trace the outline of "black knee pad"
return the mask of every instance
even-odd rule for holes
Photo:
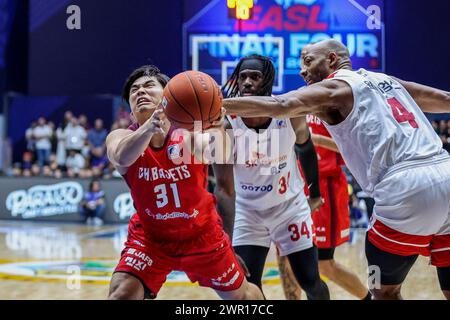
[[[241,246],[235,246],[234,249],[235,253],[239,255],[244,261],[251,275],[246,279],[250,282],[256,285],[261,289],[262,287],[262,277],[264,266],[269,249],[270,248],[265,247],[249,245],[245,245]]]
[[[378,266],[381,273],[380,280],[382,285],[399,285],[404,281],[408,273],[419,255],[402,256],[386,252],[378,248],[369,241],[366,234],[365,249],[366,257],[368,261],[369,268],[372,266]]]
[[[327,285],[321,280],[318,265],[318,257],[317,248],[314,246],[311,248],[290,254],[289,253],[288,257],[292,270],[297,280],[302,288],[306,293],[309,299],[329,300],[329,291]]]

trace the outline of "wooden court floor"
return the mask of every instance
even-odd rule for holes
[[[112,225],[100,227],[91,227],[75,224],[0,221],[0,299],[106,299],[108,292],[108,286],[112,271],[119,258],[128,228],[124,225]],[[404,284],[403,295],[405,299],[444,299],[439,287],[435,269],[428,265],[428,259],[420,256]],[[202,288],[189,283],[183,273],[174,273],[160,292],[157,299],[189,300],[194,299],[218,299],[214,291],[208,288]],[[364,230],[354,230],[351,241],[336,249],[336,259],[358,274],[362,281],[366,283],[366,261],[363,250]],[[267,260],[263,287],[267,299],[285,299],[278,276],[273,247]],[[355,298],[331,282],[327,281],[332,299],[350,300]]]

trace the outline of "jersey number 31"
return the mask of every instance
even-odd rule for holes
[[[169,200],[168,201],[167,189],[165,184],[160,184],[162,185],[157,185],[154,189],[155,195],[156,193],[157,199],[156,204],[158,208],[161,208],[167,205]],[[180,208],[181,206],[176,183],[173,183],[169,185],[172,190],[175,206],[176,208]]]

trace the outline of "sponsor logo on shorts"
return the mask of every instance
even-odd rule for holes
[[[326,242],[326,237],[317,237],[316,235],[316,241],[319,242]]]
[[[126,254],[130,256],[125,257],[124,261],[126,265],[131,267],[138,271],[143,271],[148,265],[149,267],[153,264],[153,260],[144,253],[140,251],[133,248],[129,248]]]
[[[135,240],[133,242],[138,245],[142,247],[145,247],[145,245],[140,242],[141,241]]]
[[[181,218],[186,219],[193,219],[197,217],[199,213],[198,209],[194,209],[192,214],[190,214],[183,212],[175,212],[163,214],[159,213],[154,214],[148,209],[144,210],[148,216],[156,220],[165,220]]]
[[[216,286],[227,287],[233,285],[240,275],[239,271],[236,267],[235,263],[233,263],[228,269],[228,270],[218,277],[214,279],[211,279],[212,284]],[[229,275],[233,273],[234,271],[235,273],[228,282],[223,282],[221,281],[229,277]]]

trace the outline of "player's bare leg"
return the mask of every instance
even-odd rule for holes
[[[108,299],[113,300],[143,300],[145,295],[143,286],[140,280],[133,276],[127,273],[121,272],[115,272],[112,277],[110,284],[110,289]]]
[[[215,290],[218,295],[224,300],[264,300],[263,294],[259,287],[249,282],[244,278],[244,279],[241,285],[238,289],[230,291],[225,291]]]
[[[358,277],[344,266],[340,264],[333,259],[328,260],[319,260],[319,267],[320,273],[326,277],[351,294],[355,296],[360,299],[366,298],[368,294],[368,289],[366,288]]]
[[[302,290],[297,280],[294,275],[287,257],[285,256],[280,256],[277,249],[277,257],[280,276],[281,281],[284,293],[287,300],[301,300],[301,294]]]

